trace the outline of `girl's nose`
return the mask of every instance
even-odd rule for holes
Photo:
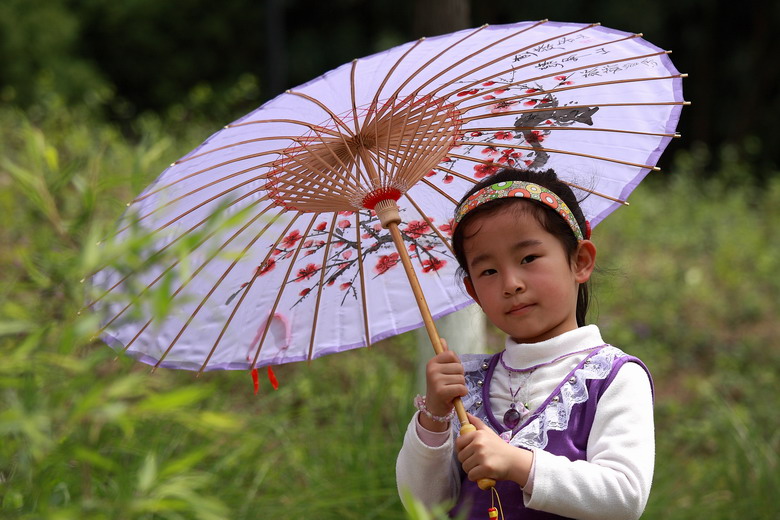
[[[509,275],[504,279],[504,292],[505,296],[510,297],[516,294],[524,291],[525,285],[520,277]]]

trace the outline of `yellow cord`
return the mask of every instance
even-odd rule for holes
[[[499,512],[500,514],[500,519],[504,520],[504,516],[499,494],[495,487],[491,487],[491,507],[488,512],[489,520],[493,520],[499,518]],[[498,506],[498,510],[496,510],[495,504],[497,500]]]

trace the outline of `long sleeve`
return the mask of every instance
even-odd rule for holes
[[[454,464],[453,451],[454,441],[451,436],[443,445],[435,447],[428,446],[419,437],[416,426],[419,414],[415,414],[408,426],[405,435],[403,445],[399,453],[396,464],[396,477],[399,494],[404,505],[408,510],[409,506],[405,501],[407,491],[426,506],[431,507],[449,501],[454,501],[459,492],[460,483],[457,476],[457,469]]]
[[[592,519],[629,520],[639,518],[647,502],[653,475],[655,449],[651,385],[645,371],[636,363],[625,363],[599,401],[587,447],[588,458],[584,461],[570,461],[567,457],[556,456],[542,450],[535,450],[535,475],[532,495],[524,495],[525,506],[568,517],[586,520]]]

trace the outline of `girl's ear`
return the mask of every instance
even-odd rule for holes
[[[463,281],[465,288],[468,294],[474,299],[477,304],[481,306],[480,302],[473,285],[468,275]]]
[[[596,246],[589,240],[583,240],[578,245],[578,247],[574,261],[573,267],[576,283],[584,283],[588,281],[595,268],[596,256]]]

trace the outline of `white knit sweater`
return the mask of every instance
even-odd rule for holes
[[[578,519],[639,519],[648,499],[653,473],[655,450],[651,384],[644,369],[635,363],[625,363],[600,399],[587,445],[587,461],[573,461],[535,448],[531,479],[522,492],[526,507]],[[428,506],[456,500],[460,489],[457,461],[453,456],[454,438],[447,432],[439,435],[423,430],[416,413],[407,430],[402,448],[398,456],[396,470],[399,492],[403,501],[406,489]],[[512,368],[525,368],[551,361],[563,355],[604,344],[597,326],[590,325],[563,334],[555,338],[535,344],[518,344],[507,338],[504,362]],[[528,381],[529,392],[518,396],[534,410],[551,394],[564,377],[584,359],[587,353],[578,353],[534,370]],[[490,387],[490,405],[498,418],[511,404],[509,372],[499,364],[495,369]]]

